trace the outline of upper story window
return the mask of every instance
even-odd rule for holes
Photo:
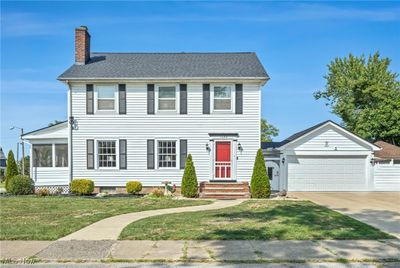
[[[176,141],[158,141],[158,167],[161,168],[176,168],[177,156],[176,152],[177,150],[176,145],[177,147]]]
[[[232,90],[231,86],[214,86],[213,89],[214,89],[213,100],[213,110],[218,111],[231,111],[232,109]]]
[[[117,158],[116,141],[98,141],[98,146],[97,150],[98,154],[98,164],[99,168],[112,167],[116,167]]]
[[[176,111],[177,102],[176,93],[176,87],[174,86],[159,86],[158,89],[158,110],[161,111]]]
[[[112,111],[116,110],[116,93],[117,91],[115,86],[109,86],[101,85],[96,87],[97,89],[97,110],[102,111]]]

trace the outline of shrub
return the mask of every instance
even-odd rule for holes
[[[41,196],[48,196],[50,195],[50,191],[46,188],[43,188],[36,190],[36,195]]]
[[[193,197],[197,197],[198,193],[198,185],[196,173],[191,154],[189,154],[186,160],[184,172],[182,179],[181,188],[181,192],[184,197],[193,198]]]
[[[162,189],[158,188],[155,188],[151,191],[150,195],[154,197],[164,197],[164,191]]]
[[[271,192],[269,180],[262,151],[260,148],[257,152],[257,153],[254,165],[253,172],[251,180],[251,197],[254,198],[267,198],[269,197]]]
[[[19,174],[17,165],[12,150],[10,150],[7,157],[7,163],[5,175],[5,187],[7,191],[8,192],[9,192],[8,188],[9,180],[13,177]]]
[[[8,187],[7,192],[16,195],[25,195],[32,194],[34,191],[34,183],[32,179],[30,177],[22,175],[16,175],[16,176],[9,178],[8,179]]]
[[[80,195],[89,195],[93,193],[94,189],[94,183],[92,180],[86,179],[74,179],[70,184],[70,191],[75,194]]]
[[[126,191],[131,194],[137,194],[142,190],[142,186],[141,182],[135,181],[131,181],[126,183]]]

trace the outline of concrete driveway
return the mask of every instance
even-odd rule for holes
[[[400,192],[292,192],[288,195],[302,199],[306,199],[335,210],[375,227],[400,238]]]

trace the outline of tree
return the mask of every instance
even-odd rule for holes
[[[59,120],[54,120],[54,121],[49,123],[48,126],[48,127],[64,122]]]
[[[262,151],[260,148],[257,152],[257,153],[253,169],[253,173],[251,179],[251,186],[250,184],[251,196],[253,198],[267,198],[269,197],[271,192],[269,180]]]
[[[198,191],[198,186],[197,177],[194,164],[193,163],[191,154],[189,154],[186,160],[184,172],[182,179],[181,188],[181,193],[184,197],[193,198],[193,197],[197,197]]]
[[[5,178],[6,178],[5,182],[5,186],[6,190],[7,190],[10,179],[15,176],[19,174],[18,172],[18,168],[12,150],[10,150],[8,154],[7,161],[6,171]]]
[[[24,161],[24,174],[28,176],[30,176],[30,156],[28,155],[29,156],[25,156]],[[22,159],[19,161],[18,162],[19,169],[21,172],[19,173],[22,173]]]
[[[261,141],[264,142],[268,142],[272,141],[272,137],[274,137],[278,136],[279,132],[279,129],[272,125],[267,123],[266,119],[261,119]]]
[[[400,146],[400,82],[398,79],[398,74],[389,70],[389,66],[391,61],[389,58],[381,58],[378,51],[374,55],[370,55],[367,60],[363,55],[358,57],[351,54],[347,57],[341,58],[337,58],[328,65],[328,73],[324,77],[326,81],[325,89],[314,93],[315,99],[324,99],[327,106],[331,107],[331,112],[339,116],[342,120],[345,127],[349,130],[368,140],[374,141],[379,140],[383,140]]]

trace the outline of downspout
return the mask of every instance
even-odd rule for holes
[[[73,179],[73,143],[73,138],[72,140],[74,122],[74,118],[72,114],[72,89],[70,84],[67,80],[66,83],[68,87],[69,96],[68,99],[69,99],[68,104],[68,118],[69,138],[68,142],[69,152],[69,181],[71,182]]]

